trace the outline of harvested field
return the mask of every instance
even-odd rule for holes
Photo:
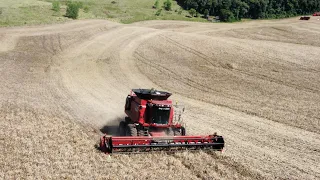
[[[0,28],[0,179],[34,178],[45,179],[51,178],[94,179],[262,179],[320,179],[320,73],[320,23],[314,18],[304,23],[292,17],[292,19],[225,24],[216,24],[174,21],[148,21],[125,25],[103,20],[88,20],[74,21],[63,24],[28,27]],[[102,131],[111,132],[124,116],[123,109],[125,98],[130,89],[139,87],[163,89],[173,92],[172,99],[184,103],[186,107],[187,134],[206,134],[217,132],[225,137],[227,147],[223,153],[201,152],[184,152],[173,154],[162,153],[108,156],[98,151],[96,146]]]

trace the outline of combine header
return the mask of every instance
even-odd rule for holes
[[[132,89],[131,93],[126,97],[125,112],[127,116],[124,121],[120,122],[119,127],[119,136],[110,136],[106,135],[100,138],[100,149],[106,153],[125,152],[165,151],[192,150],[205,149],[203,150],[210,149],[221,151],[224,147],[224,140],[222,136],[219,136],[215,133],[211,135],[201,136],[186,136],[186,129],[182,122],[182,118],[181,116],[184,111],[184,107],[173,105],[172,101],[168,99],[171,93],[149,89]]]

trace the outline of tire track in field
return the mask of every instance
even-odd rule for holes
[[[185,77],[183,78],[178,74],[166,67],[158,63],[152,61],[148,59],[142,55],[138,52],[136,52],[135,55],[137,56],[137,60],[142,62],[142,63],[146,64],[151,67],[156,68],[161,68],[163,73],[164,71],[169,72],[169,74],[174,74],[170,77],[185,84],[200,91],[206,92],[207,93],[211,92],[218,93],[223,96],[226,95],[228,96],[224,96],[230,98],[234,100],[239,100],[241,99],[236,96],[231,94],[225,93],[224,93],[220,90],[218,90],[208,87],[189,78]],[[205,90],[208,89],[212,91]]]
[[[298,84],[287,82],[289,81],[284,81],[279,79],[273,78],[264,74],[255,73],[251,71],[249,72],[239,69],[235,68],[234,71],[253,78],[253,79],[258,78],[262,80],[269,81],[280,85],[284,85],[293,88],[297,88],[304,91],[318,94],[320,91],[316,89],[300,86]],[[197,56],[201,58],[207,62],[214,67],[221,68],[225,68],[226,66],[219,62],[218,61],[218,65],[213,63],[212,61],[213,59],[203,53],[200,52],[195,49],[182,44],[164,35],[159,36],[163,38],[165,38],[164,39],[182,49]],[[298,67],[297,64],[291,62],[291,63],[287,61],[287,63],[289,63],[292,65],[307,72],[311,71],[319,73],[320,71],[316,70],[317,69],[302,67]],[[268,56],[263,56],[267,58],[272,59],[274,59]],[[280,63],[281,62],[281,58],[276,58],[278,59]],[[255,55],[259,55],[261,57],[262,57],[262,55],[257,54]],[[234,45],[236,44],[232,43],[230,44]],[[241,47],[237,45],[239,49]]]
[[[213,63],[212,61],[213,59],[205,54],[201,52],[196,50],[196,49],[190,47],[182,44],[165,35],[163,35],[159,37],[161,37],[167,41],[175,45],[176,45],[176,47],[180,48],[186,51],[187,52],[191,53],[201,58],[214,67],[221,68],[226,68],[226,66],[219,62],[217,62],[218,64]]]
[[[180,75],[166,67],[150,59],[148,59],[141,54],[140,54],[138,50],[135,54],[138,61],[141,61],[142,63],[154,68],[158,69],[161,73],[166,72],[170,74],[170,77],[188,86],[198,90],[199,91],[206,93],[215,93],[215,95],[218,95],[225,98],[237,101],[240,101],[245,103],[258,105],[260,104],[259,102],[249,101],[238,96],[224,92],[223,91],[214,89],[210,87],[206,86],[187,77],[180,77]],[[221,103],[203,100],[200,101],[202,101],[210,103],[219,106],[228,108],[236,111],[243,112],[247,114],[262,118],[264,118],[270,120],[274,120],[274,119],[261,115],[260,115],[253,111],[248,109],[245,110],[234,107]],[[253,73],[255,74],[253,74],[248,73],[245,71],[236,69],[235,71],[237,71],[248,76],[252,77],[252,79],[256,79],[254,78],[260,74]],[[261,79],[272,82],[271,78],[266,77],[264,78],[259,78]],[[186,94],[183,94],[183,95],[193,99],[195,99],[193,96],[190,96]],[[170,90],[176,93],[181,94],[181,92],[176,91],[173,89]],[[272,108],[272,105],[265,104],[267,105],[264,106],[271,108]],[[277,84],[282,85],[280,79]],[[308,115],[306,115],[306,117],[315,118]],[[314,123],[311,119],[309,123]],[[260,76],[264,77],[264,74]],[[198,99],[196,97],[196,100],[200,100]],[[166,88],[168,87],[164,87],[162,88]],[[315,93],[317,92],[312,92]]]

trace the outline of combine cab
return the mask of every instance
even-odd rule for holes
[[[120,122],[119,127],[119,132],[120,136],[110,136],[106,135],[102,137],[101,136],[100,145],[101,150],[107,153],[122,152],[134,152],[157,151],[173,151],[189,149],[191,150],[204,149],[211,149],[221,151],[224,147],[224,141],[223,137],[216,134],[203,136],[186,136],[186,130],[181,116],[184,111],[184,107],[173,105],[172,101],[168,99],[172,94],[168,92],[146,89],[132,89],[131,93],[127,96],[125,106],[125,112],[127,116],[124,121]]]

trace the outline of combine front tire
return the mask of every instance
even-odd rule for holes
[[[181,136],[181,130],[179,129],[174,129],[174,136]]]
[[[186,131],[184,127],[180,127],[182,128],[176,129],[174,131],[174,135],[177,136],[185,136],[186,135]]]
[[[175,134],[173,128],[168,128],[166,133],[168,137],[169,136],[174,136]]]
[[[145,132],[144,129],[138,129],[137,132],[137,136],[145,136]]]
[[[125,135],[130,136],[137,136],[138,134],[137,129],[135,125],[136,124],[128,124],[127,127],[127,134]]]

